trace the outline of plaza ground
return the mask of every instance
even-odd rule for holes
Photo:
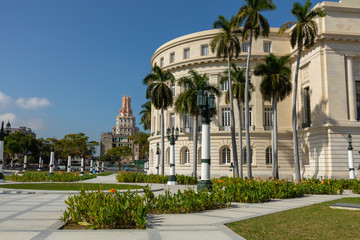
[[[237,203],[232,203],[232,207],[227,208],[188,214],[163,214],[149,215],[147,218],[147,230],[61,230],[62,223],[59,219],[62,215],[66,207],[64,202],[70,194],[77,193],[66,191],[51,191],[25,190],[21,191],[17,190],[0,189],[0,239],[13,240],[75,240],[115,239],[134,239],[169,240],[178,239],[217,240],[244,239],[227,228],[224,224],[232,222],[306,206],[327,201],[336,200],[345,197],[359,197],[347,191],[342,195],[310,195],[300,198],[280,200],[273,200],[269,202],[253,204]],[[110,175],[84,181],[90,183],[117,183],[114,175]],[[151,188],[158,194],[162,193],[167,186],[163,184],[151,184]],[[170,191],[184,190],[187,186],[170,186]]]

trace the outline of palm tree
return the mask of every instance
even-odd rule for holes
[[[210,93],[214,93],[216,96],[220,96],[221,94],[220,90],[214,85],[208,83],[208,78],[205,74],[201,75],[194,70],[189,70],[189,77],[183,77],[178,80],[178,85],[184,87],[185,91],[180,94],[177,98],[174,104],[175,108],[175,111],[181,114],[188,114],[194,117],[193,126],[193,175],[196,179],[197,175],[197,153],[198,127],[198,123],[199,109],[197,105],[197,94],[199,90],[206,90]]]
[[[243,161],[242,156],[243,158],[242,151],[242,120],[241,116],[242,104],[244,103],[245,95],[245,71],[243,68],[237,67],[235,63],[231,63],[231,67],[232,85],[231,85],[233,96],[237,101],[238,113],[238,117],[239,121],[238,125],[239,131],[239,164],[240,174],[238,174],[242,179],[243,177]],[[249,86],[249,100],[251,100],[251,95],[252,93],[255,89],[252,83],[250,83]],[[229,105],[230,99],[229,89],[226,94],[225,102]],[[228,82],[228,76],[227,77],[226,75],[221,78],[220,83],[223,84],[227,82]],[[228,70],[227,70],[223,73],[228,74]]]
[[[152,73],[148,74],[144,79],[142,83],[148,85],[146,93],[146,98],[151,100],[151,104],[152,103],[156,109],[161,109],[161,153],[160,157],[161,165],[161,175],[164,175],[164,110],[171,106],[172,106],[173,100],[172,92],[168,85],[173,83],[174,85],[175,79],[172,73],[168,71],[164,71],[156,65],[152,69]]]
[[[233,18],[233,16],[229,22],[224,16],[219,16],[217,21],[213,23],[213,28],[219,28],[222,30],[214,36],[210,43],[211,51],[216,53],[216,57],[227,59],[228,65],[228,85],[231,86],[231,70],[230,68],[231,60],[233,57],[237,58],[241,51],[240,43],[236,35],[239,33],[237,25]],[[239,177],[238,163],[236,146],[235,131],[235,122],[234,115],[233,98],[232,89],[230,86],[229,90],[230,102],[230,122],[232,145],[232,149],[234,162],[234,166],[235,176]]]
[[[142,123],[144,130],[149,130],[151,127],[151,101],[148,101],[141,106],[143,110],[140,111],[141,119],[140,118],[140,123],[141,125]]]
[[[258,76],[260,75],[264,76],[264,77],[260,85],[260,91],[265,101],[272,101],[272,115],[273,113],[272,132],[273,139],[272,146],[272,155],[273,177],[275,179],[279,179],[278,162],[278,143],[277,106],[277,102],[283,100],[290,95],[292,89],[292,85],[290,80],[291,76],[291,69],[287,66],[290,60],[290,56],[286,55],[287,56],[277,57],[273,54],[268,54],[270,55],[265,56],[265,63],[256,65],[254,70],[254,74]]]
[[[235,18],[239,25],[244,24],[243,31],[243,41],[249,37],[248,51],[246,73],[245,96],[245,118],[246,140],[246,156],[248,176],[249,179],[252,179],[252,174],[250,158],[250,145],[249,122],[249,77],[250,63],[252,43],[253,38],[257,39],[260,34],[265,37],[269,36],[270,28],[269,24],[267,20],[264,16],[259,13],[263,11],[275,10],[276,6],[272,2],[272,0],[245,0],[246,4],[240,8],[236,17]]]
[[[295,177],[296,182],[300,181],[301,178],[300,173],[300,166],[298,149],[297,128],[296,108],[297,94],[298,77],[301,55],[304,46],[307,50],[314,45],[316,36],[318,31],[318,27],[315,21],[316,18],[326,16],[326,12],[320,9],[315,9],[311,10],[312,3],[308,0],[307,1],[304,6],[299,3],[294,3],[293,8],[291,12],[298,21],[291,21],[286,23],[281,26],[279,30],[279,34],[284,33],[287,29],[292,27],[290,34],[290,42],[293,49],[297,45],[298,51],[294,82],[293,92],[292,113],[293,140],[294,150]]]

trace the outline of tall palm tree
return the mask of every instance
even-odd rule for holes
[[[141,119],[140,118],[140,123],[141,125],[142,123],[144,130],[149,130],[151,127],[151,101],[148,101],[141,106],[143,110],[140,111]]]
[[[304,46],[307,50],[314,45],[316,36],[318,31],[318,27],[315,21],[316,18],[326,16],[326,12],[320,9],[315,9],[311,10],[312,3],[308,0],[307,1],[304,6],[299,3],[294,3],[293,8],[291,12],[298,21],[291,21],[286,23],[281,26],[279,30],[279,34],[284,33],[287,29],[292,27],[290,34],[290,43],[293,48],[297,46],[298,55],[297,56],[297,61],[294,80],[292,110],[293,143],[294,147],[294,154],[295,174],[296,182],[300,181],[301,178],[300,173],[300,165],[298,149],[297,128],[296,107],[297,97],[297,93],[298,77],[301,55]]]
[[[272,127],[272,134],[273,138],[272,147],[272,158],[273,174],[273,178],[279,179],[278,162],[278,138],[277,109],[277,102],[283,100],[290,95],[292,89],[292,85],[290,80],[291,76],[291,69],[287,66],[290,60],[290,56],[286,55],[286,56],[277,57],[273,54],[268,54],[270,55],[265,56],[265,63],[259,64],[255,66],[254,70],[254,74],[257,76],[261,75],[264,76],[262,81],[260,85],[260,91],[265,101],[272,101],[272,112],[273,116]]]
[[[244,103],[245,99],[245,69],[238,67],[235,63],[231,63],[231,70],[232,82],[231,89],[232,87],[233,98],[235,98],[237,102],[238,111],[238,115],[239,123],[238,121],[239,135],[239,168],[240,174],[238,174],[240,178],[243,178],[243,168],[242,141],[242,120],[241,116],[242,104]],[[228,70],[224,70],[225,76],[222,77],[220,81],[221,84],[228,82]],[[252,93],[255,89],[252,83],[250,83],[249,86],[249,100],[251,100],[251,95]],[[225,99],[226,104],[230,104],[230,92],[228,88]]]
[[[214,93],[216,96],[220,96],[221,94],[220,90],[215,85],[209,84],[206,74],[200,75],[197,71],[193,70],[188,71],[189,76],[180,78],[178,81],[178,85],[184,87],[185,91],[180,94],[179,95],[174,103],[175,111],[181,114],[188,114],[192,116],[194,120],[193,123],[193,175],[196,179],[197,175],[197,153],[198,127],[198,123],[199,109],[197,105],[197,94],[199,90],[206,90],[210,93]]]
[[[222,30],[214,36],[210,43],[211,51],[216,53],[216,57],[227,59],[228,65],[228,85],[231,86],[231,70],[230,68],[231,60],[233,57],[237,58],[241,51],[240,40],[236,37],[239,32],[237,25],[233,18],[233,16],[229,22],[224,16],[219,16],[217,21],[213,22],[213,28],[219,28]],[[229,90],[230,102],[230,122],[232,145],[232,149],[234,162],[234,166],[235,176],[239,177],[238,163],[236,146],[235,131],[235,122],[234,115],[233,98],[232,89],[230,86]]]
[[[164,110],[173,105],[173,99],[172,92],[169,86],[170,84],[174,84],[175,79],[172,73],[168,71],[164,71],[156,65],[152,68],[152,73],[148,74],[144,79],[142,83],[148,85],[146,93],[146,98],[151,100],[151,104],[152,103],[156,109],[161,109],[161,152],[160,156],[161,166],[161,175],[164,175]]]
[[[265,37],[269,36],[270,28],[269,24],[267,20],[260,12],[264,11],[275,10],[276,6],[272,2],[272,0],[245,0],[246,3],[239,9],[238,13],[235,18],[239,25],[244,24],[243,31],[243,40],[249,38],[248,51],[246,73],[245,96],[245,118],[246,140],[246,156],[248,176],[249,179],[252,179],[252,174],[250,158],[250,145],[249,122],[249,80],[250,60],[251,56],[252,42],[253,38],[257,39],[260,34]]]

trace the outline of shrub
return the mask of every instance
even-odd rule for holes
[[[50,175],[47,173],[25,173],[21,175],[14,174],[10,176],[8,180],[18,182],[72,182],[85,180],[93,178],[97,178],[95,174],[91,175],[87,174],[80,176],[78,174],[74,173],[69,173],[69,174],[61,172],[55,172],[54,174]]]
[[[120,172],[116,177],[119,183],[120,182],[127,182],[148,183],[159,183],[166,184],[168,180],[168,176],[150,174],[148,175],[144,173],[130,172]],[[178,184],[185,185],[190,185],[197,184],[198,182],[196,178],[188,176],[180,175],[176,175]]]

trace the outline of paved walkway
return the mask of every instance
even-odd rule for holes
[[[59,219],[66,207],[64,200],[68,198],[68,193],[47,193],[43,191],[31,191],[32,193],[18,191],[18,194],[0,194],[0,240],[67,240],[130,239],[135,240],[139,239],[164,240],[187,240],[191,239],[202,240],[212,240],[243,239],[223,225],[226,223],[246,219],[282,211],[346,197],[360,196],[348,193],[338,196],[310,195],[302,198],[279,200],[274,200],[270,202],[257,204],[249,204],[233,203],[231,208],[220,209],[189,214],[169,214],[151,215],[147,217],[147,230],[98,230],[94,231],[86,230],[58,230],[63,225]],[[85,182],[115,183],[115,176],[98,177]],[[170,191],[175,191],[186,188],[184,186],[173,186]],[[160,189],[167,186],[160,184],[153,184],[152,188]]]

